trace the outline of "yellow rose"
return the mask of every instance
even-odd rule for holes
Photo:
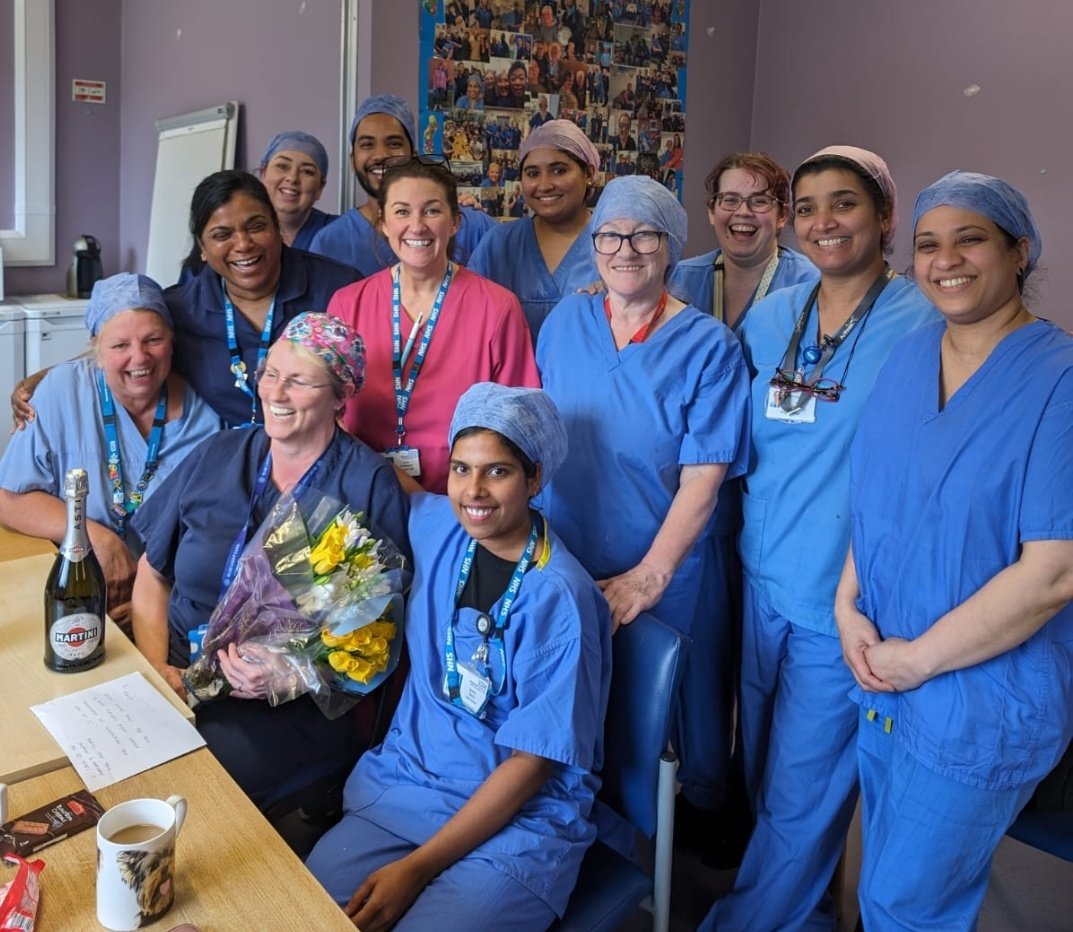
[[[348,635],[341,636],[333,635],[328,630],[323,630],[320,636],[322,641],[327,648],[336,648],[344,646],[347,639]]]
[[[353,667],[346,671],[346,675],[351,679],[364,684],[367,684],[376,671],[371,664],[355,657]]]
[[[349,674],[355,663],[355,659],[350,654],[343,650],[336,650],[329,653],[328,659],[330,666],[337,672]]]

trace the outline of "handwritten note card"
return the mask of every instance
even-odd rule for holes
[[[95,791],[187,753],[206,744],[198,732],[139,672],[130,674],[32,707],[34,713],[65,752],[88,789]]]

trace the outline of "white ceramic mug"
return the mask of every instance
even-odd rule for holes
[[[113,932],[133,932],[162,916],[171,906],[174,898],[175,842],[186,815],[187,804],[183,797],[171,796],[166,801],[148,798],[126,801],[107,811],[97,824],[97,917],[100,924]]]

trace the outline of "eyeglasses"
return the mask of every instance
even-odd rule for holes
[[[593,234],[592,238],[594,247],[599,254],[608,256],[617,254],[621,249],[623,242],[628,242],[632,251],[640,255],[652,254],[659,250],[663,237],[667,236],[667,232],[661,231],[640,230],[630,234],[623,234],[612,232],[604,232]]]
[[[444,168],[450,173],[451,166],[447,156],[440,154],[419,155],[415,154],[410,156],[390,156],[384,159],[380,164],[386,169],[401,167],[412,163],[416,163],[430,167],[439,167]]]
[[[257,384],[268,389],[279,387],[298,393],[306,393],[331,386],[331,382],[311,383],[303,379],[295,377],[282,377],[277,370],[262,366],[257,370],[256,377]]]
[[[714,195],[712,202],[727,212],[735,212],[743,202],[747,204],[750,210],[756,213],[764,213],[770,210],[777,204],[782,203],[778,199],[769,194],[759,194],[743,197],[739,194],[731,192],[725,192]]]
[[[799,394],[814,397],[819,401],[837,402],[845,386],[832,379],[821,378],[812,384],[806,383],[802,374],[794,370],[778,369],[769,384],[776,388],[776,402],[781,405],[783,401],[794,394]]]

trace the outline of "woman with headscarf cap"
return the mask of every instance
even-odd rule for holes
[[[468,267],[513,291],[522,305],[535,343],[543,320],[563,297],[591,284],[598,277],[592,257],[587,199],[599,166],[599,152],[576,125],[567,120],[551,120],[531,131],[518,150],[522,189],[530,215],[510,224],[500,225],[488,233],[473,255]]]
[[[565,459],[567,436],[553,402],[543,391],[477,383],[460,398],[450,426],[451,471],[447,497],[419,494],[412,499],[409,531],[415,547],[415,576],[407,607],[406,640],[412,667],[390,731],[382,746],[363,756],[346,784],[344,819],[320,840],[307,865],[360,929],[425,930],[442,926],[537,932],[563,913],[585,850],[596,836],[591,814],[602,758],[602,731],[610,680],[610,618],[597,587],[529,502]]]
[[[842,660],[833,611],[834,595],[849,540],[848,450],[868,394],[895,341],[936,317],[934,310],[912,283],[894,275],[885,261],[897,226],[896,189],[883,159],[857,147],[832,146],[804,160],[792,179],[794,228],[801,249],[820,271],[820,283],[805,282],[773,293],[750,309],[739,330],[753,376],[750,471],[744,477],[739,552],[744,572],[741,719],[746,782],[757,821],[732,891],[716,904],[701,929],[835,928],[833,905],[824,897],[840,856],[857,795],[855,751],[856,710],[846,697],[854,682]]]
[[[280,232],[283,243],[297,249],[308,250],[315,234],[338,217],[334,214],[329,214],[316,208],[326,183],[329,163],[326,149],[316,137],[301,131],[286,131],[276,135],[267,146],[260,163],[258,173],[268,192],[280,222]]]
[[[616,627],[646,610],[693,638],[672,739],[681,757],[679,778],[699,804],[725,780],[731,746],[732,698],[726,664],[730,652],[729,583],[726,577],[732,538],[712,538],[713,514],[721,482],[744,471],[747,451],[748,373],[737,340],[724,324],[668,295],[666,282],[680,256],[686,236],[686,213],[672,194],[651,178],[637,176],[608,183],[592,215],[592,253],[607,293],[569,295],[552,311],[539,335],[537,360],[544,386],[561,410],[572,443],[566,463],[547,491],[548,517],[609,598]]]
[[[96,282],[86,309],[85,325],[91,336],[91,353],[57,365],[43,378],[34,397],[36,417],[12,436],[0,464],[0,522],[22,533],[61,542],[66,528],[66,506],[62,496],[66,471],[74,467],[86,468],[89,480],[86,527],[108,583],[108,611],[113,620],[126,624],[135,563],[142,550],[141,537],[130,532],[129,517],[196,445],[220,428],[220,418],[172,368],[173,320],[158,284],[145,276],[123,273]]]
[[[836,611],[846,661],[858,682],[853,697],[860,706],[858,753],[862,794],[863,862],[858,893],[866,929],[975,928],[996,846],[1039,782],[1058,761],[1073,731],[1073,338],[1025,309],[1020,290],[1040,259],[1040,237],[1023,196],[1000,179],[956,170],[921,192],[914,211],[914,269],[917,282],[945,319],[906,338],[890,355],[865,410],[850,456],[852,545],[838,592]]]
[[[190,643],[234,578],[239,553],[287,489],[294,494],[300,508],[312,509],[326,496],[361,514],[374,537],[391,539],[408,557],[406,526],[409,504],[390,465],[361,442],[346,435],[336,424],[344,403],[363,385],[365,369],[364,347],[358,333],[328,314],[309,312],[294,317],[269,351],[256,385],[265,413],[265,425],[218,433],[196,448],[136,513],[132,524],[145,543],[131,598],[134,633],[138,648],[179,695],[186,696],[181,673],[190,661]],[[229,697],[199,706],[197,724],[210,749],[250,798],[263,809],[320,779],[347,773],[362,749],[356,718],[347,715],[330,722],[307,695],[274,707],[267,704],[262,664],[247,661],[233,644],[219,659],[232,688]]]

